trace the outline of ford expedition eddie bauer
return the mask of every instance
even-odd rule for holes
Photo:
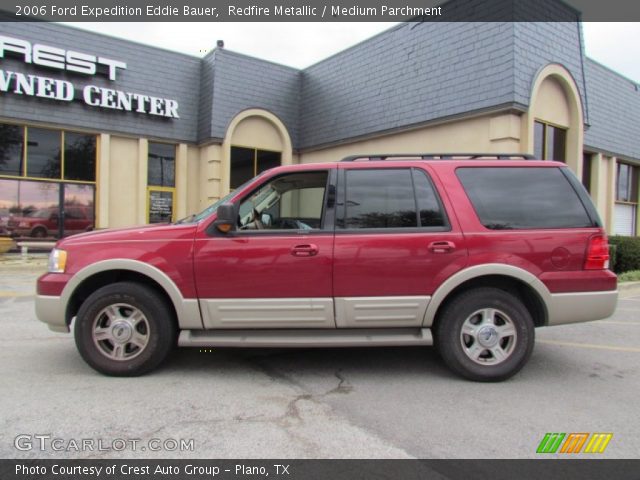
[[[608,239],[587,192],[565,164],[509,154],[398,154],[349,157],[338,163],[287,165],[266,171],[202,212],[175,223],[90,232],[59,240],[50,257],[48,271],[37,280],[36,315],[54,331],[68,332],[73,323],[76,344],[83,359],[105,375],[140,375],[157,367],[175,346],[216,347],[313,347],[435,345],[447,367],[471,380],[496,381],[510,377],[521,369],[533,351],[535,328],[601,319],[612,315],[617,301],[617,278],[609,269]]]

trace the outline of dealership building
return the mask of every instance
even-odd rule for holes
[[[531,153],[540,158],[565,161],[589,190],[610,234],[638,235],[640,152],[640,85],[586,57],[579,11],[573,22],[403,23],[302,70],[239,54],[219,46],[202,59],[53,23],[0,22],[0,217],[52,217],[48,231],[23,231],[24,236],[65,235],[92,228],[119,227],[178,219],[201,210],[259,172],[277,165],[339,160],[347,155],[417,152],[488,152]],[[558,2],[556,8],[571,8]]]

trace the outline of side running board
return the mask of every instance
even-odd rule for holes
[[[397,329],[327,329],[287,330],[283,329],[263,330],[185,330],[181,331],[178,342],[178,346],[193,347],[261,347],[265,348],[300,347],[328,347],[389,346],[433,345],[433,339],[431,330],[426,328],[399,328]]]

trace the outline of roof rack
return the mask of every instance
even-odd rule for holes
[[[354,155],[343,158],[340,162],[350,162],[367,160],[368,161],[374,161],[394,159],[409,159],[432,160],[458,160],[481,159],[490,159],[509,160],[514,159],[535,160],[534,156],[530,154],[514,153],[410,153],[408,154],[382,154]]]

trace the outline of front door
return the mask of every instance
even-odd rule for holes
[[[333,222],[327,221],[327,200],[330,181],[330,169],[324,170],[299,171],[272,176],[237,202],[238,225],[236,230],[225,234],[209,229],[200,233],[195,242],[195,276],[205,327],[234,329],[255,328],[335,328],[332,293]]]

